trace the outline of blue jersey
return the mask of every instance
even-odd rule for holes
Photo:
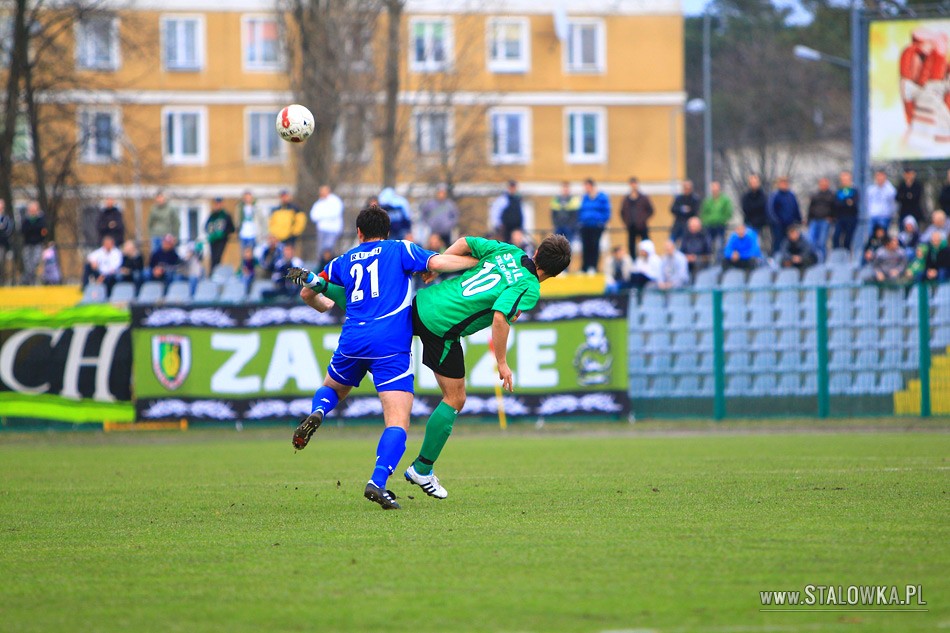
[[[381,358],[410,351],[412,334],[411,308],[412,294],[411,275],[416,272],[426,272],[430,258],[436,254],[407,241],[384,240],[364,242],[330,262],[323,271],[330,282],[344,287],[346,295],[346,315],[338,348],[340,354],[354,358]]]

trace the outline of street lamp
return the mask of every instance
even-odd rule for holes
[[[804,60],[818,62],[822,61],[844,68],[850,69],[852,65],[850,61],[846,59],[824,53],[812,48],[802,45],[795,45],[793,51],[795,57]]]
[[[688,101],[680,108],[674,108],[670,110],[670,120],[669,127],[670,137],[669,141],[670,149],[670,163],[671,175],[670,182],[673,183],[677,181],[677,147],[675,131],[676,116],[682,111],[689,115],[697,115],[705,113],[706,109],[706,102],[701,98],[693,98]]]

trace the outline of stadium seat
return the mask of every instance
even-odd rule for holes
[[[835,248],[829,254],[826,263],[830,266],[840,267],[850,264],[851,253],[846,249],[842,248]]]
[[[669,294],[668,301],[668,306],[671,312],[678,310],[682,310],[691,311],[693,299],[692,293],[686,292],[673,292]]]
[[[866,370],[877,369],[879,366],[879,353],[877,349],[860,349],[855,356],[854,361],[854,367],[859,370]]]
[[[746,316],[746,310],[744,306],[732,306],[729,310],[724,309],[723,320],[724,328],[728,330],[730,329],[741,328],[745,326]]]
[[[799,285],[800,279],[800,274],[797,268],[784,268],[777,273],[774,282],[774,286],[778,288],[794,286]]]
[[[817,370],[818,364],[818,358],[817,351],[813,349],[810,349],[803,352],[802,357],[802,362],[801,367],[807,371],[813,371]]]
[[[881,350],[881,354],[879,366],[883,369],[898,369],[902,367],[902,361],[903,357],[902,350],[898,348],[890,348]]]
[[[854,305],[853,297],[851,288],[832,288],[828,290],[827,297],[827,304],[829,308],[838,307],[850,307]]]
[[[853,323],[852,310],[851,306],[834,306],[829,309],[827,322],[829,327],[842,327],[851,325]]]
[[[191,300],[191,295],[189,282],[185,281],[174,281],[169,285],[165,295],[165,303],[175,303],[173,304],[189,303]]]
[[[653,290],[647,290],[642,295],[640,304],[641,310],[648,310],[665,309],[666,305],[666,297],[665,293]]]
[[[628,355],[628,370],[632,373],[644,373],[647,367],[646,356],[643,352],[633,352]]]
[[[816,330],[812,329],[805,329],[802,339],[802,349],[807,350],[814,350],[817,345],[817,334]]]
[[[950,306],[937,305],[934,310],[930,321],[932,326],[936,326],[950,324]]]
[[[658,309],[644,313],[644,318],[642,326],[645,331],[656,331],[665,330],[667,325],[667,311]],[[252,294],[254,290],[252,287]]]
[[[876,327],[864,327],[858,329],[857,335],[854,339],[854,346],[859,349],[876,349],[879,343],[880,337],[880,330]]]
[[[713,288],[717,286],[721,269],[720,267],[715,266],[699,271],[696,275],[694,283],[694,288],[705,289]]]
[[[813,371],[803,374],[802,384],[799,393],[802,395],[810,395],[817,394],[817,376]]]
[[[878,342],[878,347],[881,349],[901,349],[904,345],[904,336],[902,327],[885,327]]]
[[[765,265],[752,271],[747,281],[747,287],[756,289],[763,288],[771,288],[773,276],[773,271]]]
[[[679,309],[671,310],[671,316],[669,326],[673,331],[689,330],[694,328],[695,320],[695,316],[692,309],[682,308],[684,309]]]
[[[136,289],[134,284],[130,282],[119,282],[114,285],[110,294],[109,301],[112,303],[127,303],[132,301],[136,295]]]
[[[829,349],[848,349],[852,347],[853,341],[851,328],[847,327],[839,327],[835,328],[831,328],[829,332],[828,343]]]
[[[235,271],[234,267],[227,264],[218,264],[211,273],[210,280],[220,283],[224,283],[235,277]]]
[[[834,350],[830,353],[828,365],[829,369],[842,370],[849,370],[852,366],[852,355],[851,350]]]
[[[252,284],[246,300],[252,303],[260,303],[263,299],[263,293],[269,290],[271,291],[275,289],[274,283],[269,280],[255,280]]]
[[[856,325],[863,326],[876,327],[881,321],[879,314],[878,306],[876,304],[872,305],[868,304],[858,304],[858,305],[854,313],[854,321]]]
[[[855,305],[872,305],[876,306],[878,305],[880,293],[876,286],[865,286],[858,289],[854,298]]]
[[[672,349],[675,351],[694,351],[696,348],[696,336],[695,332],[690,330],[678,332],[673,337]]]
[[[762,351],[771,350],[775,350],[779,347],[778,342],[778,337],[774,328],[770,327],[755,331],[752,344],[753,349]]]
[[[774,310],[769,306],[755,306],[750,312],[748,325],[753,328],[759,328],[772,327],[774,323]]]
[[[105,303],[108,298],[108,292],[106,287],[104,284],[96,283],[89,283],[83,290],[82,297],[80,301],[81,304],[92,304]]]
[[[798,328],[801,324],[801,317],[800,310],[797,304],[793,305],[781,305],[779,309],[775,325],[781,328]]]
[[[877,393],[888,394],[902,390],[904,387],[902,378],[899,372],[893,371],[881,372],[879,382],[876,389]]]
[[[769,351],[754,352],[752,367],[756,372],[768,372],[775,371],[777,364],[777,356],[775,352]]]
[[[139,290],[136,300],[139,303],[146,304],[157,303],[163,299],[165,289],[163,283],[158,281],[149,281],[142,284]]]
[[[700,387],[698,395],[704,397],[710,397],[714,395],[715,391],[715,380],[713,376],[704,376],[701,380]]]
[[[644,349],[646,344],[646,337],[644,333],[638,330],[634,330],[632,331],[628,331],[628,349],[632,352]]]
[[[697,344],[697,349],[704,352],[711,352],[713,349],[713,333],[707,329],[699,330],[699,336]]]
[[[777,389],[777,378],[775,374],[771,373],[762,373],[754,376],[752,385],[751,394],[755,396],[773,396]]]
[[[851,372],[835,372],[830,375],[829,384],[829,393],[833,395],[841,395],[849,393],[852,387]]]
[[[699,357],[698,371],[701,373],[707,374],[713,371],[713,352],[702,352]]]
[[[818,264],[805,270],[801,282],[803,286],[813,287],[816,286],[824,286],[827,282],[828,270],[823,264]]]
[[[919,350],[915,348],[913,349],[908,349],[903,352],[902,368],[908,370],[918,370],[920,366]]]
[[[775,304],[780,307],[787,306],[799,306],[801,299],[799,290],[791,289],[784,289],[776,292],[774,300]]]
[[[698,292],[695,297],[694,304],[694,309],[698,312],[703,311],[711,314],[712,306],[712,292]]]
[[[724,351],[745,351],[750,349],[751,345],[748,332],[744,330],[726,330],[724,333]]]
[[[673,365],[673,371],[677,373],[691,374],[698,372],[699,360],[699,354],[694,352],[677,353]]]
[[[897,302],[886,301],[882,303],[882,309],[880,317],[880,322],[887,325],[900,324],[905,317],[905,309],[903,303]]]
[[[748,352],[731,352],[726,354],[726,359],[725,368],[727,372],[733,374],[749,372],[751,370],[750,355]]]
[[[941,305],[950,307],[950,284],[942,284],[937,289],[937,290],[933,296],[931,303],[935,305]]]
[[[656,331],[650,333],[647,335],[644,348],[651,353],[669,352],[672,346],[671,341],[671,333],[664,331]]]
[[[675,394],[673,376],[661,375],[652,379],[652,382],[649,393],[655,397],[667,397]]]
[[[731,269],[724,272],[719,284],[721,288],[728,289],[741,288],[746,284],[745,272],[737,269]]]
[[[725,391],[726,395],[731,397],[744,396],[750,396],[752,389],[752,384],[751,375],[747,374],[738,374],[736,375],[727,376]]]
[[[218,299],[220,288],[219,284],[211,280],[201,280],[197,285],[192,301],[196,303],[209,303],[216,302]]]
[[[647,373],[656,374],[665,374],[670,372],[672,368],[672,355],[668,353],[655,353],[651,355],[646,369]]]
[[[932,328],[930,345],[931,349],[943,349],[950,346],[950,326],[942,326]]]
[[[778,357],[778,366],[783,372],[796,371],[800,370],[802,365],[801,359],[802,355],[800,351],[794,351],[790,350],[781,352]]]
[[[631,397],[636,398],[648,397],[648,380],[646,376],[638,375],[631,375],[629,385]]]
[[[696,375],[685,375],[679,377],[676,382],[675,392],[678,397],[696,397],[700,391],[700,376]]]
[[[801,337],[799,331],[796,329],[781,329],[779,332],[777,347],[786,350],[798,350],[801,342]]]
[[[776,393],[787,395],[797,395],[801,388],[801,382],[798,373],[794,372],[780,374],[778,384],[776,389]]]
[[[853,283],[854,279],[854,270],[848,265],[832,265],[828,279],[828,283],[832,285],[841,285]]]
[[[871,394],[877,392],[877,380],[876,373],[872,371],[863,371],[855,374],[853,383],[850,390],[851,394]]]

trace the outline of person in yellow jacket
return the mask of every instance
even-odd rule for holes
[[[284,190],[280,192],[280,204],[272,209],[268,223],[268,232],[280,242],[286,244],[293,244],[297,238],[303,234],[307,223],[307,215],[293,202],[289,192]]]

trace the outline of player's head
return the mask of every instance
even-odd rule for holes
[[[540,243],[534,257],[534,262],[538,270],[539,278],[542,280],[559,275],[570,265],[572,255],[570,242],[563,235],[550,235]]]
[[[389,236],[391,225],[389,214],[378,206],[377,204],[373,203],[361,210],[358,215],[356,223],[359,238],[361,242],[365,241],[387,239]]]

